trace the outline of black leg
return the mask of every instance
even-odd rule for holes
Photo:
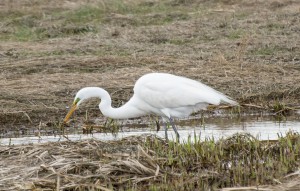
[[[167,131],[168,129],[167,124],[164,120],[163,122],[165,133],[165,138],[167,142],[168,140],[168,136]]]
[[[174,122],[172,118],[169,118],[170,123],[175,133],[178,140],[179,140],[180,137],[178,132],[175,126]]]
[[[157,133],[160,129],[160,127],[159,120],[155,120],[156,125],[157,129]]]

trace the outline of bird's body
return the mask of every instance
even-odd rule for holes
[[[84,100],[93,97],[97,97],[101,99],[99,107],[104,116],[116,119],[122,119],[140,117],[149,114],[154,114],[162,117],[164,121],[170,120],[171,124],[173,118],[181,118],[189,116],[192,113],[199,110],[204,109],[210,104],[215,105],[222,103],[233,105],[237,105],[237,103],[227,96],[216,90],[206,85],[194,80],[183,77],[165,73],[149,73],[139,78],[135,84],[134,89],[134,94],[128,102],[119,108],[111,108],[111,98],[106,90],[96,87],[87,87],[82,89],[77,93],[73,104],[75,108],[69,112],[65,119],[66,122],[78,105]],[[177,132],[174,125],[172,124],[174,131]]]

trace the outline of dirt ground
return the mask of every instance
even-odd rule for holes
[[[291,1],[259,0],[254,2],[231,0],[200,1],[192,0],[167,0],[163,1],[149,0],[138,1],[132,0],[118,1],[90,0],[54,1],[41,0],[37,1],[13,1],[5,0],[0,2],[0,34],[1,38],[0,51],[0,105],[0,129],[24,129],[41,126],[54,126],[62,120],[77,91],[84,86],[99,86],[108,90],[112,95],[115,106],[122,104],[131,96],[134,83],[141,75],[151,72],[166,72],[185,76],[207,84],[243,103],[268,106],[278,102],[291,107],[299,106],[300,84],[300,1]],[[97,101],[93,101],[83,107],[77,114],[82,117],[87,109],[91,118],[101,117],[96,105]]]

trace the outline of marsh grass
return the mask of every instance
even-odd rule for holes
[[[299,105],[299,71],[299,35],[298,2],[294,1],[283,2],[275,11],[272,7],[273,0],[259,1],[253,4],[246,1],[202,1],[188,0],[154,1],[127,1],[105,0],[98,4],[93,1],[62,1],[26,0],[22,1],[3,1],[0,12],[1,68],[1,103],[2,107],[0,118],[2,130],[15,130],[20,132],[25,128],[38,127],[41,121],[50,125],[61,120],[67,112],[65,107],[71,103],[76,91],[82,87],[94,85],[109,88],[110,92],[121,89],[125,91],[114,94],[114,100],[127,101],[132,94],[132,87],[135,80],[143,74],[154,71],[169,72],[199,80],[238,100],[242,106],[232,113],[241,113],[255,109],[264,112],[273,112],[282,117],[281,112]],[[231,186],[241,186],[284,183],[286,174],[295,171],[299,162],[297,151],[297,139],[283,137],[280,141],[259,142],[255,138],[247,136],[220,141],[212,140],[200,140],[192,135],[189,140],[181,145],[175,142],[166,142],[157,138],[134,138],[106,143],[100,141],[64,142],[40,145],[0,146],[1,167],[0,184],[2,190],[78,190],[106,189],[125,190],[206,190]],[[93,104],[93,118],[101,116]],[[74,4],[65,6],[65,2]],[[279,104],[273,104],[278,98]],[[282,106],[280,102],[287,103]]]
[[[181,144],[170,142],[167,147],[163,147],[155,142],[151,147],[154,151],[159,159],[161,157],[166,157],[167,161],[161,168],[165,169],[169,172],[185,174],[187,179],[190,179],[195,173],[199,175],[205,173],[204,179],[200,179],[201,184],[206,184],[215,188],[230,187],[238,185],[243,186],[269,184],[273,184],[275,180],[283,176],[292,171],[299,163],[298,159],[300,140],[299,135],[291,132],[285,137],[280,137],[279,141],[275,144],[268,142],[261,142],[249,134],[237,134],[227,139],[223,139],[217,142],[213,139],[209,139],[202,141],[195,137],[190,137],[187,142]],[[190,183],[195,185],[195,182]],[[168,151],[166,155],[166,150]]]
[[[248,134],[236,134],[230,137],[219,140],[209,139],[201,140],[196,136],[190,136],[186,142],[180,143],[171,141],[169,142],[153,136],[128,137],[120,141],[103,142],[94,140],[74,142],[62,142],[36,145],[18,146],[0,146],[1,163],[9,160],[5,168],[0,171],[1,176],[5,175],[6,179],[0,180],[1,185],[12,190],[16,188],[33,188],[43,190],[51,189],[64,190],[85,190],[89,189],[100,190],[199,190],[210,190],[238,186],[253,186],[258,189],[268,184],[274,186],[285,182],[285,176],[297,176],[297,170],[299,166],[300,133],[290,132],[284,137],[280,135],[278,141],[260,141]],[[15,174],[21,175],[22,180]],[[22,170],[16,172],[17,168]]]

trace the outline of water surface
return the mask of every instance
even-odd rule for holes
[[[271,116],[247,116],[236,118],[215,116],[211,118],[205,118],[203,124],[203,120],[198,118],[176,121],[181,141],[186,141],[189,136],[195,137],[195,135],[202,140],[207,139],[213,139],[217,140],[221,138],[225,138],[236,133],[249,133],[261,140],[276,140],[280,136],[284,136],[289,131],[300,132],[300,121],[299,116],[290,117],[280,121]],[[131,136],[136,136],[144,134],[154,134],[164,139],[165,135],[163,128],[157,132],[155,127],[149,128],[152,125],[143,124],[144,128],[141,127],[137,128],[129,128],[136,125],[133,123],[129,123],[125,124],[121,131],[116,135],[101,133],[95,133],[87,135],[85,134],[70,134],[65,136],[39,136],[41,137],[32,136],[17,138],[4,138],[0,139],[0,144],[3,145],[39,143],[70,140],[75,141],[75,140],[96,139],[105,141],[110,140],[116,140]],[[168,134],[169,139],[175,139],[175,134],[171,128],[169,127]]]

